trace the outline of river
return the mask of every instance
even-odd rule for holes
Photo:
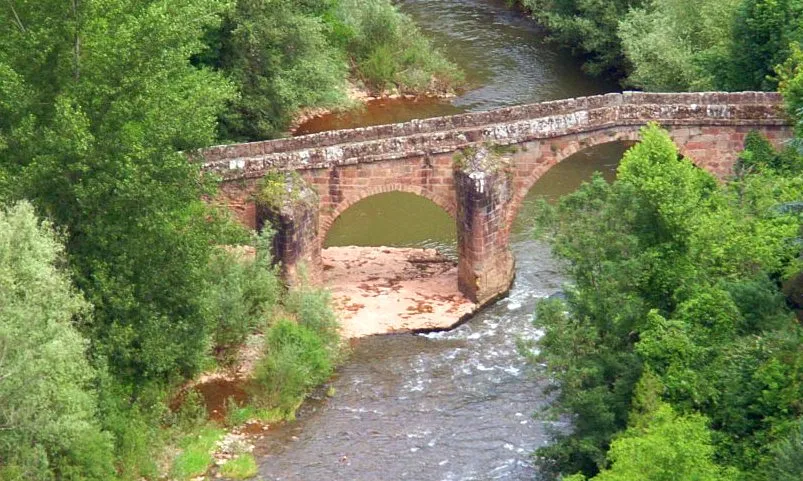
[[[546,382],[535,369],[529,369],[515,348],[518,339],[538,339],[539,333],[531,324],[536,301],[558,293],[564,281],[547,245],[531,239],[530,206],[537,197],[551,198],[572,191],[596,169],[611,179],[625,146],[612,144],[576,154],[548,172],[532,189],[514,229],[512,248],[517,262],[517,278],[508,297],[483,310],[456,330],[435,334],[374,336],[354,342],[352,354],[331,382],[333,397],[306,403],[299,412],[298,421],[273,429],[257,445],[260,479],[296,481],[490,480],[494,479],[525,480],[538,479],[530,453],[547,442],[549,428],[566,429],[565,425],[534,419],[532,415],[549,401],[543,393]],[[598,93],[615,89],[584,77],[576,60],[544,43],[535,25],[506,7],[504,1],[458,0],[406,0],[397,3],[465,70],[473,89],[449,102],[432,103],[419,110],[409,105],[399,111],[388,108],[377,123],[470,110]],[[450,254],[455,250],[455,222],[435,205],[404,193],[373,196],[356,204],[339,218],[327,238],[327,245],[387,245],[436,247]],[[327,128],[376,123],[367,110],[356,117],[332,119]]]

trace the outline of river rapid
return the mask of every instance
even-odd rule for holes
[[[516,280],[508,297],[484,309],[459,328],[442,333],[374,336],[355,341],[348,361],[339,369],[329,388],[333,396],[304,404],[295,422],[273,429],[255,444],[260,479],[296,481],[489,480],[538,480],[531,452],[548,442],[550,428],[565,429],[563,425],[532,418],[548,401],[543,390],[549,383],[517,353],[516,341],[537,339],[541,333],[531,325],[537,300],[559,293],[565,280],[547,245],[532,240],[530,214],[535,198],[553,198],[574,190],[596,170],[611,179],[625,146],[612,144],[576,154],[548,172],[531,191],[514,229],[512,247],[517,263]],[[426,105],[423,111],[411,106],[398,113],[389,108],[378,123],[408,120],[411,116],[429,116],[605,92],[615,88],[584,77],[576,60],[544,43],[536,26],[500,1],[462,0],[405,0],[397,3],[465,70],[472,89],[452,101]],[[342,215],[331,230],[326,245],[387,245],[435,247],[445,252],[455,252],[454,221],[428,201],[411,200],[408,194],[384,194],[363,200]],[[342,118],[324,126],[334,128],[368,124],[378,119]]]

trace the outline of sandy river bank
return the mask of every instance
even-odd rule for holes
[[[343,337],[352,338],[376,334],[413,331],[423,329],[449,328],[477,309],[476,305],[463,296],[457,289],[457,267],[454,262],[429,249],[349,246],[328,248],[323,251],[324,279],[326,287],[331,291],[334,306],[340,316]]]

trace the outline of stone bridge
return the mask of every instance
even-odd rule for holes
[[[627,92],[534,104],[396,124],[320,133],[295,138],[213,147],[200,152],[205,172],[220,174],[224,180],[219,201],[228,205],[246,224],[258,228],[268,221],[276,228],[275,252],[289,281],[295,278],[299,265],[306,265],[307,275],[315,280],[321,273],[321,247],[332,224],[340,214],[364,197],[391,191],[410,192],[431,200],[455,218],[458,236],[458,287],[470,300],[482,304],[507,291],[514,276],[514,261],[508,246],[511,225],[527,192],[547,170],[571,155],[586,148],[610,142],[638,140],[639,129],[648,122],[657,122],[667,129],[683,155],[722,179],[729,175],[748,131],[757,129],[778,145],[793,134],[778,94],[753,92],[668,94]]]

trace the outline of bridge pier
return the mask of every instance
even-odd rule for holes
[[[466,150],[459,156],[459,164],[455,171],[454,177],[457,199],[458,272],[458,289],[475,303],[483,304],[508,291],[514,276],[514,260],[504,233],[508,228],[505,224],[512,197],[512,177],[506,167],[507,160],[496,155],[483,148]]]
[[[321,242],[318,235],[319,215],[319,202],[317,194],[309,186],[292,171],[277,174],[277,178],[266,179],[256,197],[256,220],[257,228],[260,232],[266,225],[271,226],[275,231],[273,235],[273,251],[275,258],[280,264],[282,278],[290,285],[296,285],[305,281],[316,283],[320,281],[322,275]]]

